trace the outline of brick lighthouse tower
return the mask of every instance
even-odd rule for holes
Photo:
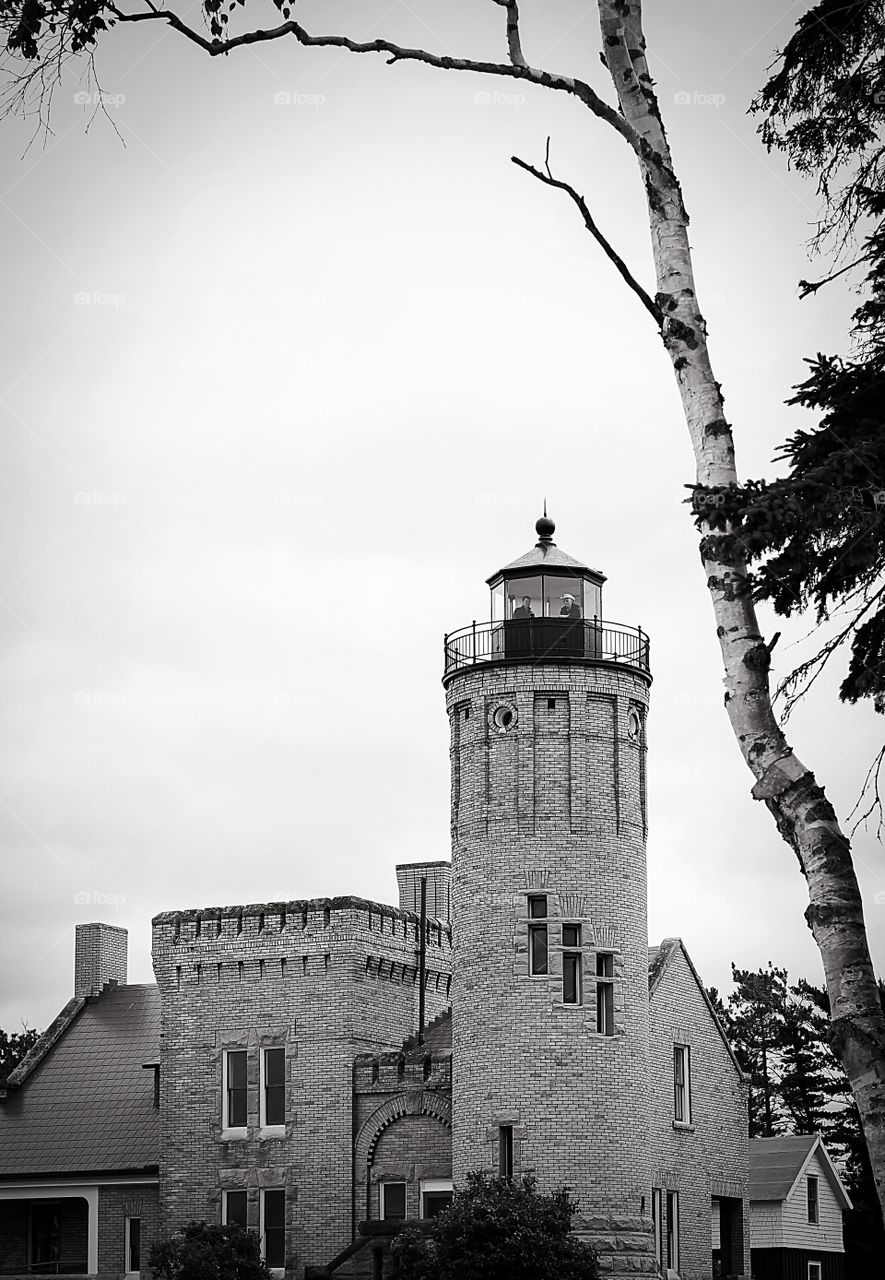
[[[574,1228],[611,1255],[615,1275],[655,1270],[650,1254],[649,1023],[646,845],[645,725],[650,681],[648,639],[641,630],[602,621],[603,575],[560,550],[553,541],[554,523],[545,516],[536,525],[538,541],[532,549],[490,577],[491,618],[446,636],[444,682],[451,728],[451,778],[453,957],[453,1175],[459,1185],[469,1170],[484,1169],[507,1175],[534,1172],[542,1191],[566,1184],[579,1205]]]

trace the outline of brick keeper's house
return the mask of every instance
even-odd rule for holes
[[[242,1223],[260,1233],[265,1258],[281,1277],[383,1277],[389,1239],[406,1218],[433,1217],[472,1168],[515,1176],[531,1170],[543,1190],[566,1184],[579,1205],[574,1228],[595,1245],[610,1277],[674,1274],[688,1280],[749,1274],[748,1150],[745,1081],[682,941],[670,938],[649,950],[646,908],[646,721],[650,683],[649,639],[642,630],[603,620],[603,575],[559,550],[545,515],[531,550],[490,577],[491,617],[446,635],[443,679],[450,730],[452,861],[399,865],[397,906],[348,897],[171,910],[153,919],[154,986],[127,984],[125,931],[102,923],[76,926],[75,995],[8,1081],[0,1103],[0,1274],[146,1277],[149,1242],[193,1219]]]

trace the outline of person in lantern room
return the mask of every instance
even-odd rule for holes
[[[530,619],[535,616],[531,607],[531,597],[525,596],[521,598],[521,603],[514,611],[512,615],[513,619]]]
[[[563,603],[559,616],[578,620],[581,616],[581,611],[574,595],[567,593],[561,597]]]

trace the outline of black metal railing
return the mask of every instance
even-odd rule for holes
[[[596,619],[531,618],[533,619],[474,623],[446,635],[444,642],[444,677],[480,663],[529,662],[606,662],[639,669],[647,674],[650,670],[650,637],[639,627],[631,627]]]

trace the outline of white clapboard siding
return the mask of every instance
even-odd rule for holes
[[[789,1248],[843,1251],[842,1213],[817,1150],[805,1173],[801,1176],[792,1192],[783,1203],[783,1245]],[[808,1222],[807,1207],[807,1174],[818,1176],[819,1223],[813,1224]]]

